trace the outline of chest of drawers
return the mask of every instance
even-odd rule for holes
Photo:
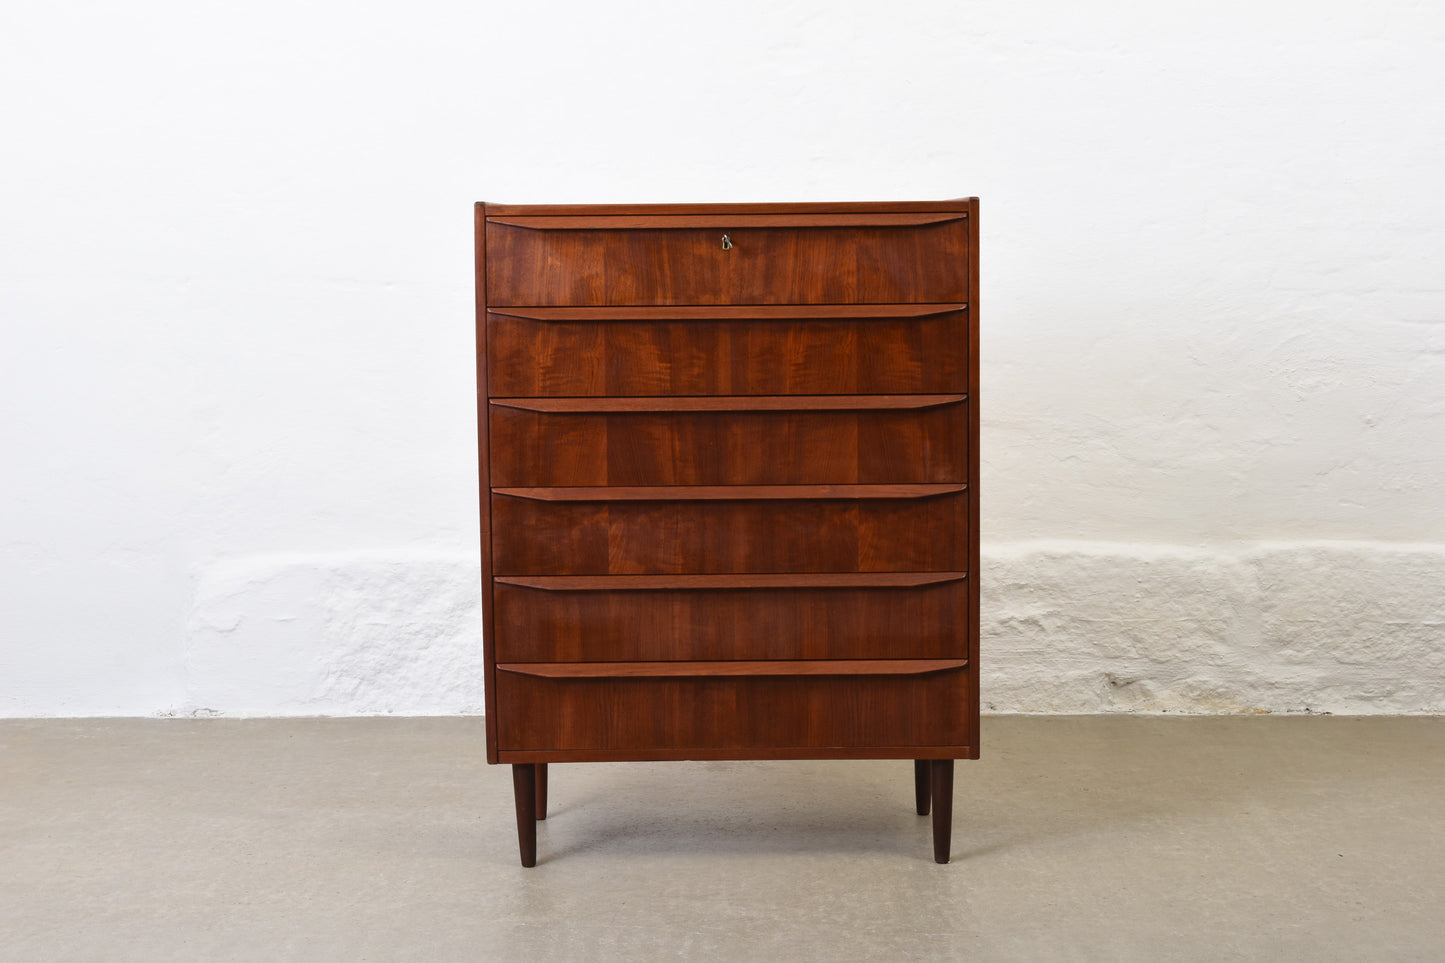
[[[933,814],[934,859],[948,861],[954,759],[978,758],[977,626],[978,622],[978,201],[737,205],[476,205],[478,400],[488,761],[512,765],[522,863],[536,864],[536,819],[545,818],[549,762],[709,759],[912,758],[917,810]]]

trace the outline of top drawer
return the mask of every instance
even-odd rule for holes
[[[817,214],[570,215],[488,215],[486,227],[487,303],[497,306],[544,306],[891,303],[967,301],[968,222],[966,212],[872,212]]]

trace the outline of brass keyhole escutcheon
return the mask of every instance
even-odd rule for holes
[[[732,250],[733,245],[728,235],[724,234],[721,239],[721,245],[723,250]]]

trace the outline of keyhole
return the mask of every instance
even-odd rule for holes
[[[733,245],[728,235],[724,234],[721,239],[721,245],[723,250],[728,250],[732,249]]]

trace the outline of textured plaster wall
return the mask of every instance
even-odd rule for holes
[[[0,9],[0,715],[444,713],[480,711],[470,263],[471,202],[984,198],[984,692],[994,711],[1441,711],[1445,706],[1445,187],[1445,6],[1404,1],[1182,4],[744,2],[721,4],[252,4],[13,2]]]

